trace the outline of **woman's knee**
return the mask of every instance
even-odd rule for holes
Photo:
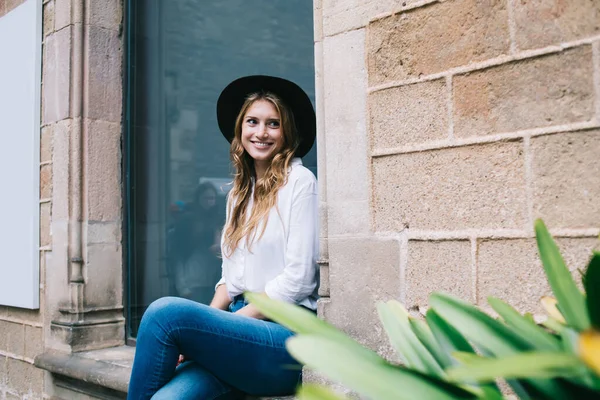
[[[171,318],[177,314],[177,310],[184,306],[189,300],[176,297],[162,297],[152,302],[143,314],[142,324],[152,321],[163,321],[167,318]]]

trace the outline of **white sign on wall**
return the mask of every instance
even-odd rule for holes
[[[42,37],[42,0],[28,0],[0,19],[0,205],[0,304],[31,309],[39,308],[39,170],[40,130],[41,45]]]

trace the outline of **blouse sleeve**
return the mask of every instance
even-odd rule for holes
[[[311,181],[303,185],[294,193],[291,206],[289,231],[287,241],[287,247],[285,253],[285,266],[282,272],[273,279],[266,283],[265,292],[271,298],[291,303],[298,303],[305,299],[313,293],[317,285],[318,230],[318,207],[317,184],[314,175]]]

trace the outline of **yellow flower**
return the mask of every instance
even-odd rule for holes
[[[593,330],[588,330],[580,334],[579,343],[579,353],[580,357],[596,374],[600,375],[600,332]]]

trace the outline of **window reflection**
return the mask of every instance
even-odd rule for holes
[[[211,300],[220,271],[219,241],[225,217],[225,201],[231,179],[228,145],[219,132],[216,120],[216,101],[222,88],[237,77],[252,74],[272,74],[293,80],[302,86],[314,101],[314,78],[312,2],[304,0],[128,0],[128,82],[127,119],[128,123],[126,164],[127,178],[128,328],[129,336],[135,336],[141,315],[152,301],[165,295],[180,296],[207,303]],[[303,159],[303,163],[316,174],[316,146]]]

